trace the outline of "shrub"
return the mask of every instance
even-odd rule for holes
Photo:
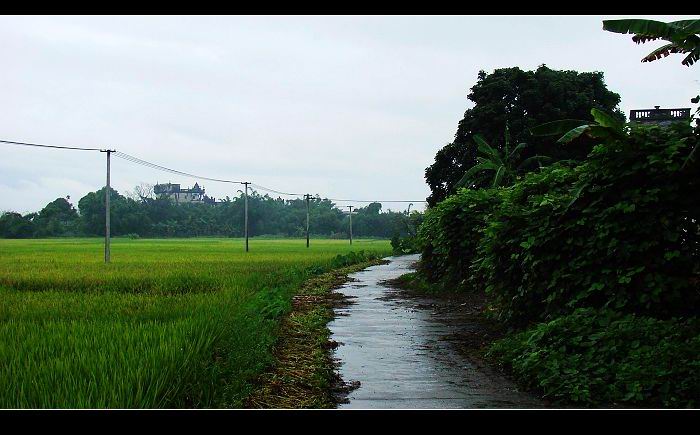
[[[479,251],[479,258],[473,268],[475,282],[483,282],[496,299],[499,318],[515,325],[526,325],[530,322],[547,320],[570,313],[578,307],[607,307],[630,313],[642,313],[659,318],[697,314],[700,307],[700,204],[697,200],[700,179],[697,161],[682,166],[699,139],[688,126],[677,124],[671,127],[647,126],[632,127],[628,138],[596,146],[585,163],[572,170],[557,165],[528,175],[505,193],[503,202],[491,218]],[[471,248],[475,238],[470,232],[461,235],[461,241]],[[458,234],[453,232],[454,242],[460,242]],[[447,244],[440,240],[443,251]]]
[[[591,308],[576,309],[572,314],[536,326],[495,343],[486,355],[504,364],[526,386],[541,391],[545,396],[558,401],[574,402],[585,405],[610,404],[621,406],[636,406],[697,407],[700,396],[700,361],[697,357],[700,353],[700,321],[696,319],[683,321],[675,319],[665,320],[618,314],[611,310],[597,311]]]
[[[391,240],[391,245],[393,249],[393,255],[402,255],[413,254],[421,252],[421,249],[419,239],[415,236],[410,235],[402,237],[397,234]]]
[[[457,193],[451,196],[434,207],[427,210],[424,221],[420,227],[418,233],[419,242],[422,247],[421,272],[431,281],[441,281],[462,286],[466,284],[469,278],[469,267],[476,254],[477,248],[482,238],[484,227],[495,207],[500,203],[503,189],[462,189]]]

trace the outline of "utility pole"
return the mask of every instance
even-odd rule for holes
[[[248,185],[252,183],[248,182],[242,182],[245,186],[244,202],[245,218],[245,251],[248,252],[249,250],[249,242],[248,219]]]
[[[105,263],[110,263],[110,217],[111,213],[110,206],[110,193],[111,189],[110,184],[110,161],[111,153],[116,150],[105,149],[107,150],[100,150],[101,152],[105,152],[107,157],[106,162],[106,178],[105,201],[105,231],[104,254],[104,259]]]
[[[306,201],[306,247],[309,248],[309,220],[310,222],[309,213],[309,207],[311,195],[305,193],[304,197]]]
[[[352,246],[352,212],[353,206],[351,205],[346,207],[350,208],[349,209],[349,229],[350,243]]]

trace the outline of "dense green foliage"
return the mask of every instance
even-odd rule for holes
[[[501,150],[504,145],[504,130],[508,124],[513,143],[527,143],[529,147],[523,158],[537,154],[548,156],[556,160],[574,159],[581,160],[588,154],[593,142],[584,142],[575,147],[564,148],[555,144],[551,138],[538,138],[531,135],[529,129],[540,124],[561,119],[574,119],[591,120],[590,109],[595,108],[614,113],[621,121],[625,117],[617,108],[621,96],[606,88],[602,73],[552,70],[543,65],[533,71],[524,71],[517,67],[498,69],[488,75],[482,71],[467,97],[475,106],[467,110],[459,124],[454,141],[443,148],[436,154],[434,163],[426,169],[425,176],[432,193],[428,199],[430,205],[434,205],[454,192],[454,186],[472,166],[477,164],[477,146],[473,141],[473,136],[478,133],[495,148]]]
[[[494,148],[479,135],[475,134],[473,138],[477,146],[477,164],[471,167],[455,185],[456,188],[465,187],[484,186],[497,187],[511,185],[520,173],[525,172],[534,165],[541,166],[552,159],[544,156],[532,156],[526,159],[521,158],[522,151],[527,148],[527,143],[521,143],[511,148],[507,125],[504,144],[501,150]]]
[[[688,159],[700,140],[691,126],[679,123],[666,127],[654,125],[629,126],[625,132],[606,135],[582,163],[561,162],[524,175],[509,188],[461,190],[427,211],[419,233],[423,250],[421,273],[427,278],[444,286],[484,290],[490,295],[494,317],[520,333],[497,344],[491,354],[531,386],[537,386],[551,398],[592,403],[642,403],[669,406],[692,406],[699,400],[696,375],[688,374],[697,368],[698,335],[697,320],[700,309],[700,203],[696,200],[700,184],[699,159]],[[576,140],[565,146],[577,146]]]
[[[660,320],[628,314],[624,315],[611,310],[597,311],[591,308],[581,308],[568,315],[540,324],[496,343],[490,351],[490,356],[507,363],[517,377],[526,385],[555,400],[561,399],[587,406],[603,403],[616,406],[697,407],[700,396],[700,323],[697,317],[687,320]]]
[[[272,361],[271,347],[275,340],[280,317],[290,309],[292,296],[307,277],[336,267],[390,254],[389,242],[357,239],[351,247],[346,241],[316,240],[309,249],[295,240],[253,240],[250,252],[245,253],[241,239],[113,240],[111,264],[103,264],[99,239],[56,239],[52,240],[0,240],[0,408],[203,407],[240,406],[255,377]]]
[[[536,320],[548,320],[582,306],[604,306],[624,311],[660,316],[697,314],[700,309],[700,294],[697,281],[700,276],[700,207],[696,195],[700,187],[698,165],[682,166],[698,139],[688,126],[678,124],[672,128],[653,126],[633,127],[628,139],[610,141],[595,147],[585,163],[570,171],[556,167],[526,177],[509,191],[486,230],[480,262],[474,279],[484,282],[497,300],[504,320],[521,324]]]
[[[422,253],[421,272],[433,282],[444,281],[449,284],[464,285],[469,281],[471,274],[469,270],[483,235],[487,220],[500,200],[502,194],[500,189],[461,189],[455,194],[426,211],[423,225],[419,229],[418,235],[423,249]]]
[[[218,205],[200,204],[177,204],[165,198],[130,198],[111,190],[111,234],[115,236],[126,235],[145,237],[195,237],[208,236],[241,237],[244,233],[244,202],[242,197],[228,198]],[[65,198],[60,198],[47,205],[40,213],[30,213],[23,216],[17,213],[7,212],[0,215],[0,238],[24,238],[74,236],[104,236],[105,209],[104,188],[94,192],[90,192],[78,201],[79,213]],[[249,196],[249,232],[251,236],[266,235],[290,237],[301,237],[305,235],[306,223],[306,202],[301,199],[286,200],[259,194],[253,191]],[[358,237],[372,237],[389,238],[395,235],[408,235],[410,221],[404,212],[383,211],[380,203],[372,203],[364,207],[355,208],[353,219],[353,234]],[[336,238],[347,238],[349,229],[348,217],[329,200],[314,197],[310,203],[310,231],[312,235]]]

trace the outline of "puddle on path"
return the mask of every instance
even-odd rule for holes
[[[454,333],[458,327],[439,321],[439,314],[432,309],[429,298],[418,302],[390,296],[393,290],[379,283],[411,272],[411,265],[419,259],[418,255],[387,258],[391,263],[372,267],[350,275],[354,279],[335,291],[351,297],[351,304],[336,309],[336,317],[329,325],[333,339],[340,344],[334,355],[340,362],[339,372],[345,382],[360,382],[360,386],[348,395],[348,403],[340,404],[339,408],[370,408],[374,409],[397,408],[523,408],[541,406],[534,399],[516,390],[512,383],[501,377],[478,369],[458,353],[453,344],[443,338]]]

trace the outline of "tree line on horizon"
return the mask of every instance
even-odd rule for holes
[[[244,197],[226,198],[216,205],[197,203],[177,204],[165,197],[139,196],[143,189],[136,187],[134,194],[123,195],[111,188],[111,232],[112,236],[147,237],[244,237]],[[65,198],[59,198],[49,203],[39,211],[25,214],[9,211],[0,214],[0,238],[30,238],[104,236],[105,226],[105,188],[87,194],[78,201],[77,208]],[[276,198],[253,191],[248,195],[249,236],[304,237],[306,229],[306,203],[304,199],[290,199]],[[354,209],[352,220],[354,236],[388,238],[413,234],[423,214],[416,211],[411,212],[383,211],[381,204],[376,202]],[[342,239],[349,236],[349,217],[331,201],[317,197],[312,197],[309,205],[310,235]]]

